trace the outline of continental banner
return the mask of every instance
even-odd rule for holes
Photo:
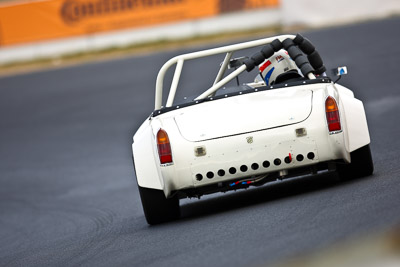
[[[280,4],[278,0],[161,0],[48,0],[44,1],[22,2],[12,2],[0,4],[0,46],[25,43],[91,34],[110,31],[143,27],[173,22],[203,18],[217,15],[221,13],[234,12],[243,10],[276,7]]]

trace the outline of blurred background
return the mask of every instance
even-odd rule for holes
[[[296,27],[316,27],[329,26],[386,17],[400,13],[400,4],[398,0],[386,0],[348,1],[344,0],[330,1],[302,0],[205,0],[200,2],[195,0],[54,0],[33,1],[2,0],[0,4],[0,64],[8,64],[23,61],[45,58],[55,58],[65,55],[126,47],[153,42],[176,40],[268,28],[281,30]]]
[[[34,1],[0,0],[0,266],[264,266],[274,264],[288,266],[400,266],[400,167],[398,163],[400,143],[400,92],[398,88],[397,71],[400,58],[400,0],[394,0],[161,0],[52,0]],[[350,73],[339,82],[354,91],[356,97],[363,101],[368,119],[375,170],[374,176],[343,183],[332,177],[322,176],[273,182],[259,188],[181,201],[182,218],[175,222],[150,228],[145,221],[132,164],[132,135],[153,110],[156,74],[168,59],[180,54],[289,32],[300,32],[315,44],[328,69],[346,65]],[[202,60],[183,78],[189,83],[204,88],[211,85],[204,77],[208,73],[214,78],[222,58],[215,61]],[[71,60],[73,64],[62,64]]]

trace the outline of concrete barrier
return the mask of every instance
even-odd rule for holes
[[[115,47],[122,47],[162,40],[176,40],[225,32],[231,32],[249,30],[256,28],[260,28],[278,24],[281,16],[279,8],[261,9],[230,13],[214,17],[174,23],[136,29],[116,31],[105,33],[100,33],[83,36],[24,44],[0,47],[0,64],[4,64],[46,58],[56,58],[61,55],[65,55],[105,49]]]

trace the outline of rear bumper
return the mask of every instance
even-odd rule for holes
[[[199,198],[204,195],[220,192],[226,192],[234,190],[250,188],[248,187],[253,186],[260,186],[266,183],[275,181],[288,179],[296,177],[300,177],[313,176],[322,174],[326,175],[329,173],[336,173],[337,168],[336,167],[337,161],[332,161],[330,162],[323,162],[303,167],[293,168],[289,169],[284,172],[280,171],[276,172],[272,172],[258,177],[256,175],[252,180],[251,178],[233,179],[233,180],[214,183],[203,186],[183,189],[171,192],[171,195],[176,196],[179,198],[188,198],[186,197],[194,198],[192,197]]]
[[[199,142],[182,141],[176,154],[173,166],[160,167],[165,184],[168,185],[167,196],[176,191],[184,191],[189,192],[191,189],[213,187],[232,181],[255,177],[270,173],[270,177],[285,176],[290,173],[298,173],[294,170],[311,169],[307,167],[317,166],[338,160],[348,161],[349,155],[345,148],[344,131],[330,136],[324,123],[317,123],[310,118],[303,122],[293,125],[233,136]],[[198,147],[205,148],[206,154],[202,156],[196,156],[194,151]],[[295,135],[298,128],[305,128],[307,135],[299,137]]]

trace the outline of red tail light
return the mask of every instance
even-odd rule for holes
[[[171,163],[173,162],[172,157],[172,155],[170,143],[168,136],[165,130],[161,129],[160,129],[157,134],[157,145],[160,161],[161,164]]]
[[[335,99],[330,96],[326,99],[325,105],[327,121],[329,130],[330,132],[339,131],[341,130],[341,126],[339,113],[337,104],[335,100]]]

